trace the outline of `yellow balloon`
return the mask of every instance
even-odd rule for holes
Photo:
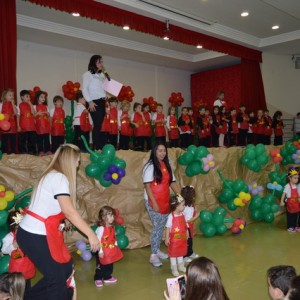
[[[118,178],[118,174],[117,173],[113,173],[112,175],[112,179],[116,180]]]
[[[3,120],[4,118],[4,114],[0,113],[0,120]]]
[[[7,202],[8,201],[4,200],[4,198],[0,198],[0,210],[3,210],[7,208]]]
[[[79,250],[76,251],[76,253],[79,255],[83,253]]]
[[[5,186],[4,185],[0,185],[0,192],[6,191],[5,190]]]
[[[244,229],[244,225],[242,224],[238,227],[242,230]]]
[[[233,201],[236,206],[241,206],[242,202],[241,198],[235,198],[234,201]]]
[[[3,198],[7,201],[8,201],[8,202],[13,200],[15,195],[14,196],[14,192],[12,191],[7,191],[6,190],[5,195]]]
[[[251,195],[248,193],[246,193],[245,196],[245,200],[249,201],[251,199]]]

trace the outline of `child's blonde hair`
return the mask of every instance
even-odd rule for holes
[[[125,100],[120,103],[120,108],[123,110],[125,106],[128,106],[130,109],[130,102]]]
[[[4,89],[2,92],[1,97],[1,102],[4,102],[6,98],[6,95],[10,92],[14,93],[14,90],[13,90],[9,88],[6,88],[8,89]]]

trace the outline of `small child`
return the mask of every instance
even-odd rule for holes
[[[49,138],[50,130],[50,115],[48,109],[47,100],[47,96],[46,92],[42,91],[38,91],[35,95],[35,107],[36,115],[35,113],[36,123],[37,141],[38,151],[40,156],[51,155],[52,153],[50,150],[50,136]]]
[[[27,90],[22,90],[20,93],[20,97],[22,101],[19,105],[20,114],[19,123],[21,131],[20,133],[19,144],[20,153],[36,154],[36,129],[34,117],[35,117],[35,111],[30,98],[30,92]]]
[[[172,275],[176,277],[180,275],[178,271],[186,272],[184,265],[183,257],[187,254],[187,235],[188,237],[187,224],[183,213],[185,206],[185,200],[180,194],[176,194],[170,198],[170,208],[171,212],[168,217],[166,225],[166,236],[165,243],[168,248],[168,254],[170,258],[171,268]]]
[[[259,144],[259,143],[264,144],[265,140],[264,138],[265,136],[265,127],[266,129],[265,119],[263,114],[263,110],[259,109],[257,112],[257,120],[255,125],[256,139],[256,143]]]
[[[132,129],[130,125],[130,114],[129,116],[130,103],[127,101],[122,101],[121,104],[121,110],[118,111],[118,124],[120,136],[119,141],[119,149],[122,150],[129,150],[129,146],[130,138],[132,135]]]
[[[205,128],[205,116],[206,118],[205,111],[205,107],[200,105],[198,109],[199,113],[197,120],[198,130],[198,134],[199,146],[207,146],[205,142],[206,136],[207,136]]]
[[[123,255],[117,244],[114,226],[115,217],[116,215],[115,210],[111,207],[107,206],[103,206],[99,211],[98,220],[98,226],[95,232],[100,241],[101,247],[99,251],[98,255],[96,255],[96,268],[94,278],[94,280],[96,287],[102,287],[104,283],[108,284],[117,282],[117,278],[112,276],[113,268],[113,263],[123,258]]]
[[[154,132],[156,143],[166,143],[166,132],[165,125],[166,123],[165,116],[163,113],[163,105],[159,103],[158,102],[156,109],[156,113],[153,114],[152,121],[155,127]]]
[[[188,108],[186,107],[182,107],[181,111],[181,115],[178,120],[179,131],[180,135],[181,144],[181,148],[186,149],[189,145],[190,137],[191,133],[191,129],[190,124],[191,123],[190,118],[188,114]]]
[[[81,138],[82,134],[85,138],[88,144],[89,144],[90,137],[90,133],[92,129],[92,125],[90,124],[93,124],[92,119],[87,108],[86,107],[86,101],[84,97],[83,96],[82,92],[78,92],[76,95],[76,101],[77,103],[75,109],[73,124],[75,134],[74,139],[74,144],[78,146],[82,152],[86,152],[86,149],[83,142]]]
[[[142,112],[144,116],[144,120],[145,120],[142,126],[143,129],[142,130],[144,136],[144,140],[146,143],[146,150],[148,151],[152,149],[152,142],[151,140],[152,134],[151,119],[150,106],[148,103],[143,103],[142,108]]]
[[[274,144],[275,146],[282,145],[283,143],[283,131],[284,125],[282,119],[282,112],[280,111],[276,111],[274,114],[273,118],[272,127],[274,130]]]
[[[300,184],[298,184],[299,177],[299,173],[294,167],[289,170],[288,175],[288,184],[285,185],[283,193],[281,197],[281,201],[279,205],[284,206],[286,202],[287,231],[292,232],[300,231],[300,221],[299,217],[300,207],[299,200],[300,202]],[[286,200],[284,199],[287,198]]]
[[[292,281],[296,276],[296,271],[294,267],[293,266],[283,265],[280,265],[269,268],[267,271],[267,277],[269,294],[272,300],[283,300],[287,294],[290,287]]]
[[[194,112],[192,107],[188,107],[188,115],[190,119],[190,126],[191,130],[190,139],[188,145],[191,145],[195,143],[195,124],[194,115],[193,117]]]
[[[136,102],[135,104],[134,102],[133,110],[134,112],[131,117],[131,122],[134,126],[134,131],[135,143],[134,150],[141,151],[143,151],[144,147],[144,140],[143,133],[142,129],[143,129],[142,125],[144,124],[145,120],[144,115],[141,110],[142,109],[142,105],[140,103]]]
[[[246,108],[244,104],[240,104],[239,107],[240,112],[238,113],[237,118],[239,128],[238,141],[238,145],[241,146],[246,146],[247,140],[247,135],[249,127],[249,117],[247,113],[246,112]]]
[[[205,108],[205,117],[203,121],[204,122],[204,126],[206,133],[205,143],[204,146],[209,147],[211,147],[211,128],[212,118],[210,112],[211,111],[207,108]]]
[[[264,140],[264,144],[266,145],[270,145],[271,143],[271,137],[273,132],[272,125],[272,119],[269,115],[269,110],[265,109],[267,110],[264,110],[264,115],[265,125]]]
[[[230,110],[230,115],[228,118],[228,141],[229,146],[237,146],[237,139],[239,131],[237,119],[236,109],[233,106]]]
[[[112,144],[117,150],[118,131],[118,109],[117,111],[118,100],[116,97],[112,97],[108,99],[109,107],[109,126],[110,124],[108,135],[108,139],[110,144]]]
[[[225,143],[224,141],[226,137],[227,140],[228,126],[228,120],[227,116],[226,107],[225,106],[221,106],[219,109],[220,118],[220,122],[221,126],[219,133],[219,147],[224,147]]]
[[[187,246],[188,248],[187,253],[184,259],[184,262],[189,262],[193,260],[191,259],[197,258],[199,255],[193,252],[193,247],[194,227],[194,223],[197,218],[198,218],[200,213],[197,213],[196,209],[195,208],[195,190],[193,186],[186,186],[181,189],[181,194],[185,201],[185,207],[183,213],[185,217],[186,221],[188,225],[188,233]]]
[[[179,146],[179,134],[177,121],[176,114],[176,110],[175,106],[170,106],[168,110],[168,113],[166,126],[168,130],[169,146],[170,148]]]
[[[63,108],[64,101],[62,97],[58,95],[56,95],[53,99],[54,109],[53,107],[50,111],[51,125],[51,150],[54,154],[60,145],[64,144],[65,138],[65,127],[64,122],[65,116],[65,112]]]
[[[212,119],[211,120],[212,127],[211,131],[212,139],[212,143],[213,147],[219,147],[219,139],[220,131],[222,127],[220,114],[219,113],[220,109],[219,106],[214,106],[213,109],[213,111],[211,115]]]

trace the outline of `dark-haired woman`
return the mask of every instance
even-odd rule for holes
[[[90,60],[88,67],[88,71],[83,74],[82,79],[83,79],[82,90],[83,95],[88,104],[89,108],[90,114],[92,118],[94,126],[92,131],[92,135],[94,150],[102,149],[105,143],[105,137],[104,132],[100,131],[104,119],[105,113],[105,103],[106,93],[103,88],[103,84],[106,77],[102,72],[103,66],[103,58],[99,55],[93,55]]]
[[[160,251],[160,246],[164,228],[166,224],[168,215],[170,211],[169,202],[170,204],[170,191],[169,186],[176,193],[180,193],[180,189],[176,182],[175,176],[170,166],[166,146],[162,143],[158,143],[153,146],[148,162],[145,165],[143,169],[144,196],[146,208],[149,214],[153,227],[151,235],[151,249],[152,253],[150,257],[150,263],[157,267],[161,266],[162,264],[160,259],[167,259],[168,255]]]

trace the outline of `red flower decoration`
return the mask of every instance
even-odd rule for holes
[[[150,98],[145,98],[143,99],[143,103],[145,103],[149,104],[150,108],[151,113],[152,112],[156,112],[157,101],[155,101],[153,97],[148,97]]]
[[[208,107],[207,106],[207,104],[201,99],[202,100],[198,100],[192,103],[192,106],[194,111],[198,111],[200,106]]]
[[[181,106],[184,100],[181,93],[179,91],[178,93],[172,92],[170,97],[169,98],[169,103],[171,103],[171,105],[176,107],[177,106]]]
[[[133,98],[135,95],[131,87],[132,86],[122,86],[122,87],[119,94],[117,98],[118,98],[118,101],[123,102],[121,101],[125,101],[132,102],[133,100]]]
[[[299,144],[300,140],[297,141],[294,141],[293,144],[294,145],[296,146],[299,151],[300,149],[300,142]]]
[[[80,92],[80,83],[78,82],[73,83],[72,81],[68,81],[62,86],[63,94],[64,92],[64,97],[68,99],[69,100],[74,100],[76,99],[76,95],[79,90]]]
[[[30,98],[32,104],[34,104],[35,98],[36,93],[39,91],[41,91],[41,88],[38,86],[36,86],[32,89],[34,90],[29,90],[30,96],[31,100]],[[49,93],[45,92],[46,94],[47,97],[49,95],[47,94]]]
[[[235,234],[240,234],[245,227],[246,225],[246,221],[243,219],[236,219],[233,223],[232,227],[231,228],[232,233]]]
[[[280,149],[278,148],[276,149],[275,149],[271,151],[270,150],[270,154],[272,158],[272,160],[274,163],[278,163],[282,161],[283,159],[283,158],[280,153]]]

